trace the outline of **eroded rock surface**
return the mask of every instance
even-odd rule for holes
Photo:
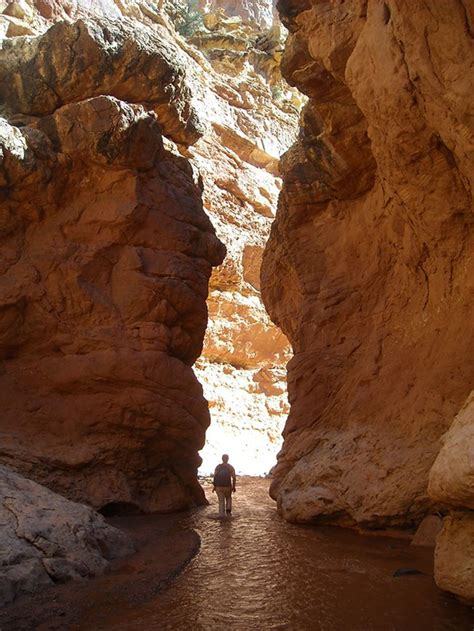
[[[435,577],[436,583],[440,588],[453,593],[467,603],[474,604],[474,512],[454,511],[444,519],[443,528],[437,539],[435,553]]]
[[[22,593],[32,593],[54,583],[101,574],[108,568],[110,560],[131,554],[134,550],[133,543],[128,536],[107,524],[102,516],[86,506],[71,502],[40,485],[0,465],[0,608]]]
[[[262,303],[260,293],[260,269],[263,250],[274,216],[281,184],[278,167],[278,158],[294,140],[301,100],[282,83],[278,57],[283,35],[278,28],[262,32],[252,21],[246,24],[234,17],[226,18],[212,13],[204,15],[204,24],[189,40],[202,50],[216,74],[209,83],[215,98],[205,97],[206,109],[210,114],[212,131],[201,138],[189,149],[189,157],[202,175],[204,184],[204,205],[227,249],[227,256],[222,266],[214,270],[210,283],[209,322],[202,355],[196,366],[196,371],[210,405],[212,422],[207,434],[201,471],[206,474],[212,471],[223,453],[229,452],[238,472],[261,475],[271,469],[281,442],[281,432],[288,408],[284,369],[290,353],[287,339],[271,322]]]
[[[94,21],[60,22],[52,26],[46,35],[32,40],[5,40],[2,52],[0,93],[4,110],[8,114],[26,114],[39,117],[51,114],[61,105],[105,94],[110,95],[131,103],[146,103],[147,109],[155,111],[166,135],[175,141],[190,144],[206,131],[193,105],[191,73],[186,74],[186,56],[173,42],[165,29],[149,28],[142,24],[138,29],[132,20],[125,17],[121,23],[109,21],[101,24]]]
[[[474,510],[474,390],[442,439],[442,446],[430,472],[429,485],[429,494],[436,501],[453,508],[462,507]]]
[[[207,321],[206,301],[211,267],[222,262],[224,251],[202,206],[202,188],[188,161],[165,147],[156,113],[111,96],[93,96],[104,89],[126,98],[121,89],[111,87],[114,76],[121,86],[128,71],[132,82],[140,75],[140,63],[156,70],[159,58],[170,67],[161,91],[179,93],[181,83],[173,84],[171,57],[180,53],[165,36],[146,39],[146,49],[134,58],[135,67],[122,74],[109,66],[112,78],[107,85],[93,64],[111,49],[123,60],[125,53],[116,53],[121,44],[133,47],[129,25],[80,22],[56,25],[35,40],[12,40],[6,43],[1,59],[8,72],[16,73],[16,91],[9,82],[2,84],[11,125],[3,119],[1,130],[2,164],[2,274],[0,283],[2,371],[0,381],[2,415],[0,449],[1,460],[71,498],[97,506],[116,501],[131,502],[147,510],[173,510],[204,500],[195,475],[210,413],[191,365],[200,354]],[[87,40],[62,81],[52,70],[63,71],[59,61],[40,66],[41,53],[31,55],[32,75],[25,59],[25,46],[48,55],[69,50],[71,32]],[[55,96],[46,108],[37,92],[37,101],[22,98],[48,71]],[[149,94],[146,82],[137,100],[154,100],[159,84],[151,81]],[[176,117],[184,132],[188,123]],[[81,93],[92,98],[76,101]]]
[[[385,3],[359,0],[332,4],[299,0],[280,0],[278,7],[291,33],[282,64],[284,75],[311,98],[304,112],[300,140],[282,159],[284,185],[275,222],[263,260],[262,293],[272,318],[290,339],[295,355],[288,367],[290,413],[272,491],[285,518],[296,521],[328,520],[341,524],[410,525],[419,521],[431,503],[427,493],[428,473],[439,450],[439,441],[473,385],[474,369],[472,353],[474,288],[472,211],[473,139],[472,11],[459,1],[425,6],[398,0]]]

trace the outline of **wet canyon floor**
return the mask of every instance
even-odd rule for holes
[[[112,523],[130,532],[137,542],[138,554],[118,563],[107,576],[82,583],[73,583],[53,588],[31,598],[23,597],[0,613],[0,629],[4,631],[28,629],[55,630],[59,629],[144,631],[155,630],[272,630],[351,631],[474,630],[474,611],[438,590],[433,581],[433,549],[411,547],[407,540],[363,536],[339,528],[299,526],[286,523],[277,515],[274,504],[268,496],[268,480],[244,478],[239,481],[232,518],[216,520],[216,497],[207,485],[206,493],[211,504],[206,508],[180,514],[112,518]],[[402,568],[415,568],[422,574],[394,577],[394,572]]]

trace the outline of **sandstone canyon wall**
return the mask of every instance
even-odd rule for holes
[[[211,279],[209,303],[210,325],[197,371],[215,418],[208,454],[210,463],[236,439],[254,473],[270,469],[287,407],[283,367],[288,357],[288,344],[282,333],[270,322],[260,300],[258,268],[279,192],[277,158],[293,141],[298,115],[298,99],[280,85],[278,65],[281,42],[279,33],[261,33],[259,28],[219,17],[210,30],[200,23],[199,49],[176,34],[171,21],[180,4],[165,2],[163,11],[153,2],[20,1],[1,5],[0,26],[7,35],[0,50],[2,119],[2,224],[1,317],[2,349],[0,460],[68,497],[99,507],[111,502],[130,502],[146,510],[173,510],[204,499],[195,475],[210,413],[191,365],[200,354],[207,320],[206,300],[211,266],[222,262],[225,242],[229,255]],[[274,103],[275,85],[283,95]]]
[[[275,212],[280,186],[278,174],[278,158],[294,140],[298,122],[299,103],[290,92],[288,100],[273,97],[280,87],[278,60],[279,39],[272,41],[272,33],[261,35],[254,25],[239,31],[230,23],[227,28],[213,30],[208,34],[197,34],[190,40],[207,52],[213,66],[228,82],[226,87],[220,86],[219,91],[233,106],[225,118],[221,108],[215,114],[211,131],[189,148],[189,155],[204,179],[204,205],[227,249],[226,261],[212,274],[208,301],[209,321],[202,355],[196,366],[196,372],[209,402],[212,421],[206,436],[201,473],[211,473],[223,452],[230,452],[238,473],[259,474],[267,473],[275,463],[275,457],[281,443],[281,433],[288,409],[284,368],[290,355],[287,339],[270,321],[260,298],[260,266],[264,247]],[[242,46],[258,38],[258,42],[242,53]]]
[[[309,96],[298,141],[282,159],[284,185],[263,262],[262,283],[264,301],[272,317],[288,337],[295,352],[288,368],[290,410],[272,489],[281,513],[289,520],[304,522],[330,521],[334,523],[369,527],[412,526],[434,506],[427,493],[428,473],[440,448],[440,440],[472,388],[474,369],[472,350],[474,341],[473,318],[474,293],[472,188],[473,168],[473,3],[469,2],[412,3],[405,0],[328,2],[313,0],[279,0],[278,7],[290,33],[281,67],[288,81]]]
[[[35,40],[4,42],[2,61],[2,99],[11,123],[2,122],[2,302],[1,460],[70,497],[99,506],[111,501],[129,501],[149,510],[176,508],[203,497],[195,478],[199,449],[209,420],[207,406],[191,366],[200,353],[207,320],[206,298],[211,266],[221,263],[225,251],[203,210],[200,187],[188,162],[165,148],[157,115],[171,135],[183,139],[196,133],[188,103],[178,50],[161,34],[146,33],[146,44],[127,26],[80,21],[73,24],[59,23]],[[173,104],[166,102],[166,84],[176,90]],[[156,112],[143,110],[139,102],[156,103]]]

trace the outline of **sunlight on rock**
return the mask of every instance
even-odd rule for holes
[[[238,474],[255,475],[267,475],[276,462],[276,456],[282,444],[281,434],[289,408],[286,398],[285,372],[282,368],[266,369],[258,371],[238,369],[224,365],[214,364],[197,368],[196,372],[204,388],[204,394],[209,400],[212,422],[206,433],[206,445],[200,452],[203,462],[199,470],[200,475],[209,475],[221,460],[222,453],[227,453]]]

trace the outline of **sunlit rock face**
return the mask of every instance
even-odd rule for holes
[[[157,115],[172,136],[193,139],[197,130],[178,50],[165,32],[141,30],[137,37],[130,23],[100,23],[81,20],[72,24],[58,23],[37,39],[4,41],[1,57],[2,98],[10,123],[3,119],[0,127],[2,203],[1,236],[3,252],[0,283],[1,400],[0,460],[73,499],[99,506],[115,501],[128,501],[146,510],[173,510],[204,499],[196,478],[198,455],[209,420],[208,407],[191,366],[200,353],[207,322],[206,302],[211,266],[221,264],[225,252],[202,206],[202,187],[188,160],[176,154],[163,136]],[[173,101],[166,106],[165,98],[173,88]],[[148,103],[147,111],[137,101]]]
[[[429,485],[430,496],[441,506],[449,508],[449,515],[444,519],[442,533],[437,537],[435,556],[435,579],[439,587],[454,593],[466,601],[474,605],[474,392],[472,392],[465,404],[442,439],[442,446],[430,472]]]
[[[196,366],[196,373],[209,403],[212,421],[206,435],[206,444],[200,455],[204,460],[199,472],[206,474],[212,471],[224,453],[229,453],[238,473],[265,475],[273,466],[282,441],[281,433],[288,409],[284,368],[290,356],[288,340],[270,320],[260,298],[260,270],[263,251],[274,216],[281,184],[278,169],[278,158],[295,140],[300,100],[280,82],[279,59],[283,34],[276,28],[263,35],[258,25],[211,13],[204,15],[204,24],[188,40],[201,48],[217,74],[213,84],[214,99],[207,96],[204,102],[211,119],[211,130],[190,147],[187,154],[202,176],[204,185],[204,206],[227,250],[226,261],[212,274],[208,301],[209,321],[202,355]]]
[[[288,336],[295,353],[288,367],[290,413],[271,491],[286,519],[305,522],[327,521],[368,526],[410,525],[419,521],[432,503],[427,494],[428,473],[440,448],[440,439],[472,388],[474,369],[472,351],[474,290],[472,200],[473,155],[472,132],[472,13],[461,2],[432,3],[429,8],[401,0],[386,2],[354,0],[342,3],[281,0],[277,5],[291,33],[282,64],[285,77],[309,96],[299,140],[281,161],[284,184],[277,215],[264,256],[262,279],[263,296],[272,318]]]
[[[275,8],[276,0],[198,0],[201,9],[210,12],[222,9],[230,16],[238,16],[242,18],[244,22],[250,23],[261,28],[269,28],[277,17],[277,13]]]

